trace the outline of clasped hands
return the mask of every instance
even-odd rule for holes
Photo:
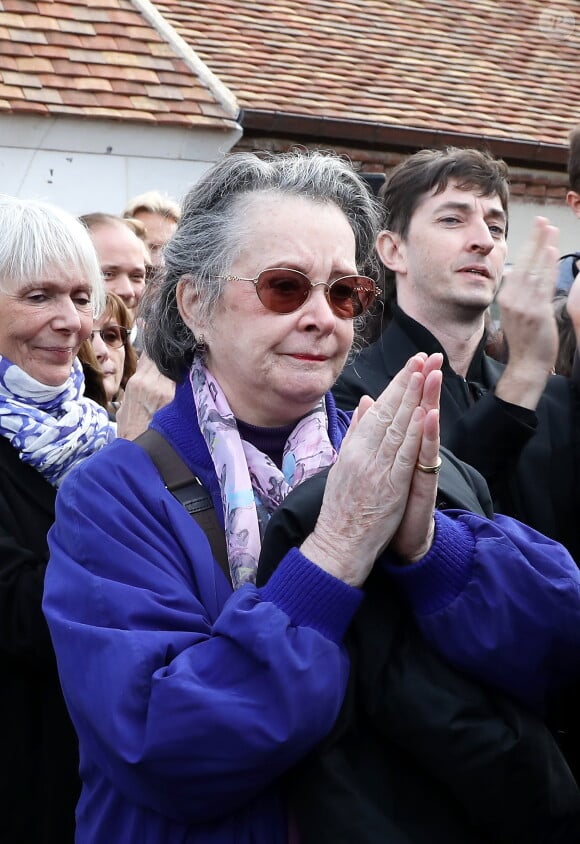
[[[403,559],[413,562],[424,556],[431,547],[434,533],[433,513],[437,490],[437,472],[418,471],[416,466],[437,467],[439,462],[439,409],[442,355],[418,353],[409,360],[375,402],[368,395],[361,399],[341,448],[338,459],[329,474],[320,513],[314,530],[304,541],[301,550],[309,559],[334,576],[353,586],[362,586],[377,557],[388,546]]]

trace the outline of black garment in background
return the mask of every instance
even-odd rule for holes
[[[483,339],[470,365],[467,380],[457,375],[450,367],[446,354],[437,340],[426,328],[410,318],[394,303],[392,319],[379,339],[360,353],[344,370],[333,390],[338,406],[346,410],[356,407],[362,395],[378,396],[412,355],[418,352],[442,352],[444,356],[441,402],[441,439],[443,444],[459,458],[473,466],[484,476],[491,490],[495,510],[512,516],[565,545],[576,561],[580,563],[580,506],[578,465],[580,454],[580,402],[572,380],[551,375],[535,412],[509,404],[496,397],[493,390],[506,367],[483,353]]]
[[[377,566],[365,586],[365,597],[346,636],[352,666],[345,700],[333,731],[288,777],[287,785],[302,844],[577,844],[580,840],[580,793],[554,739],[541,721],[499,693],[476,685],[446,665],[426,644],[404,600]],[[327,471],[298,486],[272,516],[263,541],[257,584],[264,584],[288,548],[299,545],[312,530],[320,508]],[[483,479],[443,450],[438,503],[490,516],[490,504]]]
[[[55,490],[38,472],[20,460],[18,453],[5,437],[0,437],[0,843],[5,844],[71,844],[74,840],[74,813],[80,790],[77,740],[64,703],[48,629],[41,608],[44,576],[48,558],[47,533],[54,520]]]

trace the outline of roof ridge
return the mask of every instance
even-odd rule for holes
[[[131,0],[134,6],[140,11],[143,16],[162,36],[175,50],[192,71],[208,88],[216,99],[228,113],[232,119],[237,120],[240,110],[236,97],[233,93],[209,68],[190,45],[181,37],[175,29],[160,13],[150,0]]]

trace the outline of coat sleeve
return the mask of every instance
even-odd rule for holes
[[[474,677],[497,686],[533,708],[542,711],[550,694],[580,678],[580,571],[564,547],[511,518],[498,515],[491,521],[463,511],[436,512],[436,539],[429,554],[415,565],[393,565],[393,558],[385,555],[387,570],[406,593],[424,635],[450,663]]]
[[[537,427],[537,416],[535,412],[504,401],[490,391],[482,396],[445,430],[445,446],[460,459],[472,466],[483,475],[489,486],[493,497],[499,492],[511,476],[521,452],[534,434]]]
[[[47,572],[44,606],[52,636],[66,700],[79,736],[82,757],[96,765],[126,798],[180,821],[199,822],[223,815],[249,801],[294,763],[331,729],[343,697],[349,666],[341,638],[363,595],[323,572],[295,550],[286,556],[279,570],[263,590],[247,585],[231,595],[200,528],[165,488],[146,455],[140,462],[134,445],[129,456],[113,446],[74,471],[58,493],[56,523],[49,537],[51,557]]]

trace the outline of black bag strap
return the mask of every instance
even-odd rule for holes
[[[149,428],[133,441],[148,453],[164,481],[166,487],[183,506],[206,534],[214,557],[231,585],[231,579],[224,531],[219,522],[210,496],[196,476],[190,470],[168,441],[157,431]]]

